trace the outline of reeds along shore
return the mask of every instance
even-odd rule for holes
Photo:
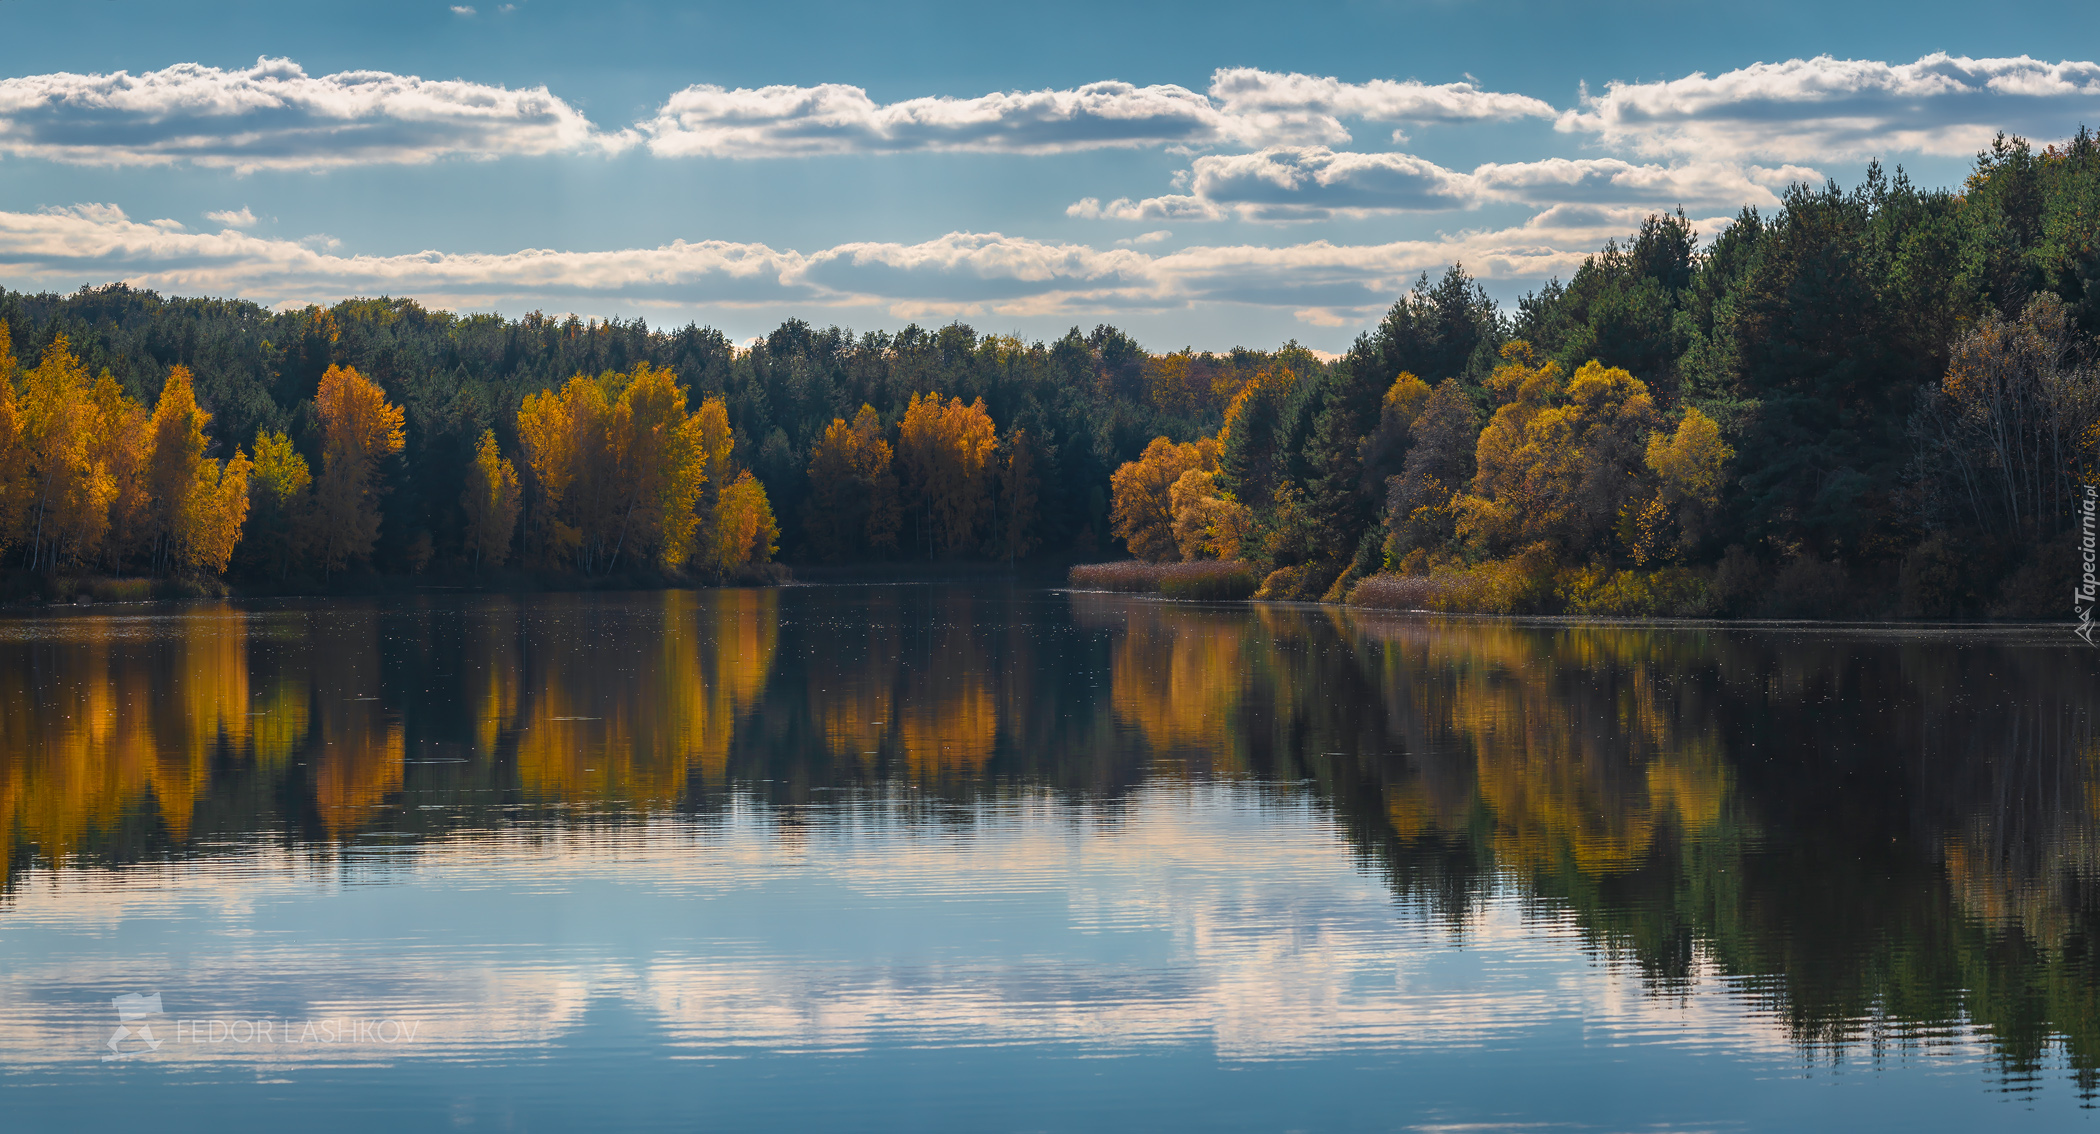
[[[1191,562],[1158,564],[1131,560],[1115,562],[1077,565],[1070,569],[1067,582],[1076,589],[1139,593],[1155,593],[1172,598],[1199,600],[1235,600],[1253,597],[1260,583],[1248,565],[1236,562]]]

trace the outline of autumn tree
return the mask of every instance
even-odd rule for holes
[[[734,458],[735,440],[725,400],[718,395],[706,397],[694,415],[704,477],[697,509],[699,520],[696,538],[705,558],[705,550],[713,545],[712,526],[719,512],[719,497],[722,490],[734,482],[736,475]]]
[[[1249,509],[1221,491],[1216,484],[1217,475],[1214,469],[1192,467],[1183,472],[1170,488],[1169,495],[1172,534],[1181,558],[1185,560],[1235,560],[1252,547],[1253,517]]]
[[[1122,539],[1135,557],[1155,562],[1170,561],[1181,556],[1173,528],[1171,489],[1184,473],[1192,469],[1216,468],[1216,442],[1208,439],[1201,443],[1176,444],[1164,436],[1150,442],[1137,460],[1120,466],[1111,477],[1113,500],[1113,534]]]
[[[313,514],[314,545],[324,571],[331,572],[368,558],[377,539],[381,519],[380,502],[386,490],[381,478],[383,463],[401,451],[404,445],[403,410],[390,404],[382,390],[353,369],[331,364],[322,376],[314,404],[324,437],[322,469],[316,488]]]
[[[1473,481],[1480,424],[1472,402],[1456,378],[1440,382],[1407,428],[1408,445],[1401,472],[1387,479],[1387,560],[1397,568],[1415,554],[1417,562],[1426,562],[1430,552],[1442,549],[1456,537],[1456,511],[1452,502]]]
[[[29,549],[25,564],[32,569],[52,570],[67,563],[91,560],[99,551],[109,523],[109,506],[116,494],[116,485],[98,450],[98,432],[87,372],[72,353],[67,335],[59,334],[46,349],[37,367],[25,374],[18,411],[30,486],[29,512],[24,521]]]
[[[1273,498],[1286,471],[1288,456],[1280,431],[1285,404],[1297,388],[1298,374],[1288,369],[1263,369],[1241,387],[1227,407],[1218,437],[1219,489],[1235,498],[1257,508]]]
[[[1587,362],[1561,389],[1557,367],[1552,362],[1530,367],[1528,358],[1514,358],[1496,373],[1492,386],[1510,399],[1494,415],[1476,443],[1477,470],[1469,493],[1458,501],[1460,535],[1484,549],[1497,553],[1545,542],[1570,555],[1605,551],[1630,503],[1644,497],[1648,438],[1661,421],[1645,384],[1624,370]]]
[[[671,370],[640,363],[629,373],[607,372],[595,378],[577,374],[559,391],[543,391],[525,399],[517,420],[524,455],[529,551],[548,564],[567,561],[583,574],[606,574],[634,561],[670,568],[682,566],[700,541],[702,488],[707,484],[709,413],[691,414],[686,409],[688,393]]]
[[[224,461],[209,459],[202,461],[188,487],[171,557],[176,564],[216,574],[226,571],[241,537],[250,505],[249,482],[253,464],[246,455],[236,450],[234,456]]]
[[[1192,350],[1186,349],[1165,355],[1147,357],[1143,365],[1149,399],[1155,407],[1167,413],[1184,414],[1197,410],[1209,391],[1208,375],[1196,365]]]
[[[997,446],[996,430],[981,397],[966,406],[958,396],[944,405],[937,390],[913,396],[901,423],[896,456],[904,471],[903,486],[930,558],[937,549],[952,552],[971,545],[990,486],[988,468]]]
[[[462,503],[466,518],[465,545],[477,570],[485,557],[499,567],[507,560],[522,504],[518,473],[512,462],[500,455],[494,431],[485,429],[475,455],[468,467]]]
[[[310,467],[285,433],[257,431],[249,479],[250,507],[241,548],[244,562],[252,563],[254,568],[284,578],[302,553],[302,545],[310,530],[308,515],[312,505]]]
[[[1925,392],[1911,431],[1922,444],[1939,522],[1957,522],[1991,536],[2012,541],[2041,542],[2060,532],[2071,519],[2100,437],[2100,369],[2091,362],[2093,345],[2080,334],[2070,307],[2058,296],[2045,292],[2029,300],[2016,319],[1991,313],[1953,345],[1948,367],[1937,386]]]
[[[30,488],[28,455],[23,446],[22,428],[14,386],[17,367],[8,322],[0,319],[0,552],[8,551],[19,537],[21,513]]]
[[[1361,440],[1359,458],[1363,484],[1368,491],[1381,492],[1389,478],[1402,472],[1410,438],[1409,428],[1426,406],[1433,392],[1430,385],[1412,373],[1402,372],[1382,396],[1377,425]]]
[[[769,563],[777,548],[778,528],[764,487],[747,469],[720,493],[713,530],[715,538],[708,557],[719,579],[740,569]]]
[[[892,448],[882,435],[879,417],[873,407],[864,404],[851,424],[836,416],[812,448],[808,471],[811,489],[804,513],[804,530],[817,557],[834,562],[859,552],[896,548],[899,516],[897,479],[892,467]]]
[[[522,472],[525,490],[525,542],[528,559],[551,566],[565,558],[573,546],[580,542],[580,533],[562,518],[578,470],[576,403],[580,396],[579,384],[590,385],[580,374],[561,390],[544,390],[524,398],[515,420],[525,461]]]
[[[1671,551],[1680,553],[1692,550],[1706,535],[1712,514],[1719,504],[1725,469],[1734,454],[1721,435],[1717,423],[1695,406],[1687,408],[1674,432],[1651,433],[1644,461],[1656,482],[1654,491],[1624,523],[1626,543],[1636,564],[1644,564]]]
[[[673,371],[638,363],[610,418],[614,434],[605,445],[616,485],[615,507],[621,509],[619,531],[604,569],[615,570],[623,553],[668,568],[680,567],[687,559],[699,520],[696,510],[707,475],[707,453],[703,445],[703,419],[687,413],[687,389],[677,384]]]
[[[197,406],[190,370],[177,364],[167,375],[146,431],[143,530],[139,532],[153,570],[162,572],[175,562],[177,546],[186,540],[192,489],[202,474],[207,443],[203,428],[211,418]]]

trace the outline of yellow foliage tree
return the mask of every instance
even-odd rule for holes
[[[233,457],[223,462],[203,459],[188,487],[172,555],[177,564],[217,574],[226,571],[241,536],[250,505],[249,482],[253,464],[247,456],[237,450]]]
[[[1149,396],[1154,406],[1168,413],[1187,413],[1196,407],[1203,391],[1199,391],[1192,380],[1193,351],[1187,349],[1170,354],[1146,357],[1144,368]]]
[[[694,544],[701,549],[701,558],[706,559],[713,544],[712,526],[718,513],[720,492],[735,480],[734,448],[735,439],[724,399],[718,395],[706,397],[694,415],[705,479],[697,508],[700,519]]]
[[[23,505],[29,493],[28,456],[24,448],[14,383],[17,364],[12,348],[11,335],[7,322],[0,319],[0,552],[6,551],[19,539]]]
[[[1434,390],[1429,384],[1411,372],[1401,372],[1383,396],[1381,402],[1381,417],[1393,420],[1403,426],[1412,422],[1422,412]]]
[[[562,560],[579,538],[579,533],[561,519],[576,474],[577,452],[572,390],[584,380],[580,375],[561,391],[547,390],[525,397],[515,419],[525,460],[524,472],[527,505],[526,524],[527,555],[548,566]]]
[[[674,372],[638,363],[616,406],[612,421],[615,434],[607,444],[613,462],[618,506],[622,506],[620,529],[605,570],[613,570],[630,547],[636,556],[672,569],[684,564],[690,552],[699,517],[696,510],[707,475],[707,454],[703,446],[703,419],[687,413],[687,389],[677,384]]]
[[[1113,533],[1124,541],[1134,556],[1156,563],[1179,558],[1180,550],[1175,537],[1171,490],[1184,473],[1192,469],[1216,469],[1216,442],[1176,444],[1164,436],[1150,442],[1138,460],[1121,465],[1111,476]]]
[[[763,486],[747,469],[720,493],[711,558],[718,577],[742,568],[769,563],[777,548],[778,526]]]
[[[688,414],[686,389],[677,384],[674,372],[641,363],[629,374],[609,372],[595,379],[577,374],[559,391],[543,391],[524,400],[517,421],[526,460],[529,546],[549,565],[566,559],[585,574],[604,574],[632,558],[674,568],[685,563],[696,541],[702,489],[707,482],[707,413]]]
[[[404,411],[388,402],[383,391],[352,368],[330,365],[322,377],[314,403],[323,433],[323,463],[314,501],[315,544],[324,571],[331,572],[369,556],[377,539],[380,522],[380,501],[386,490],[380,479],[382,462],[402,451]]]
[[[1490,381],[1492,390],[1511,399],[1496,412],[1476,444],[1477,471],[1469,493],[1457,501],[1459,535],[1492,554],[1545,542],[1570,555],[1600,550],[1633,499],[1644,495],[1645,442],[1660,419],[1645,385],[1624,370],[1587,362],[1561,390],[1554,364],[1533,365],[1505,350],[1507,362]]]
[[[705,473],[709,483],[720,489],[735,480],[733,466],[734,436],[724,399],[718,395],[707,397],[695,414]]]
[[[522,504],[518,473],[512,462],[500,455],[494,431],[484,430],[473,461],[468,466],[462,502],[466,517],[466,548],[477,569],[485,558],[500,566],[507,560]]]
[[[188,368],[177,364],[168,374],[148,425],[145,459],[143,530],[137,532],[155,572],[175,563],[178,545],[187,539],[193,488],[204,473],[206,443],[204,428],[211,416],[200,409],[195,400],[192,375]]]
[[[25,375],[18,411],[31,493],[26,536],[32,547],[26,563],[33,569],[51,570],[68,563],[90,561],[100,550],[109,525],[109,507],[116,494],[116,484],[98,450],[98,428],[87,373],[70,351],[68,338],[60,333],[46,349],[38,366]]]
[[[250,477],[250,511],[243,541],[243,556],[253,556],[253,562],[283,578],[299,555],[307,528],[312,478],[309,465],[285,433],[257,431]]]
[[[972,545],[978,520],[989,487],[987,469],[997,447],[996,429],[980,397],[966,406],[958,397],[943,405],[938,391],[914,395],[901,422],[897,456],[905,472],[904,487],[920,526],[920,537],[931,557],[936,549],[954,551]]]
[[[1189,468],[1170,487],[1169,493],[1172,534],[1182,559],[1191,561],[1204,559],[1237,560],[1253,535],[1253,518],[1251,510],[1217,489],[1215,469]]]
[[[879,417],[872,406],[864,405],[850,425],[842,418],[835,418],[812,448],[808,473],[812,488],[803,523],[813,552],[832,562],[863,549],[896,548],[899,517],[898,486],[892,467],[892,448],[883,437]]]
[[[1733,458],[1733,451],[1722,438],[1717,423],[1696,407],[1688,407],[1676,430],[1669,436],[1659,432],[1650,435],[1645,464],[1661,478],[1661,487],[1673,502],[1688,501],[1711,507],[1718,503],[1726,462]]]
[[[1658,482],[1651,498],[1628,518],[1626,540],[1634,563],[1643,565],[1663,554],[1672,520],[1677,528],[1676,551],[1689,550],[1705,533],[1707,521],[1718,504],[1726,465],[1735,454],[1722,438],[1717,423],[1696,407],[1688,407],[1676,430],[1671,434],[1651,433],[1644,461]]]

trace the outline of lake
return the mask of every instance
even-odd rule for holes
[[[1155,600],[976,584],[81,608],[0,620],[0,1123],[10,1129],[285,1129],[1300,1130],[2093,1128],[2100,1085],[2100,658],[2065,628],[1561,624]]]

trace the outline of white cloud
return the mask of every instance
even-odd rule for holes
[[[328,300],[351,295],[408,294],[451,305],[483,305],[501,298],[620,297],[644,301],[672,298],[687,303],[751,303],[810,297],[809,289],[784,285],[784,275],[801,268],[804,258],[758,245],[714,241],[605,252],[557,252],[533,249],[498,255],[429,251],[399,256],[338,255],[334,238],[317,236],[298,241],[264,238],[230,230],[209,234],[175,233],[132,221],[117,206],[90,204],[35,213],[0,212],[0,269],[23,283],[68,287],[90,277],[121,279],[173,292],[237,296],[271,304]]]
[[[1309,179],[1331,196],[1401,197],[1452,191],[1437,169],[1404,154],[1350,154],[1351,124],[1472,124],[1533,118],[1632,153],[1697,162],[1800,162],[1876,154],[1972,152],[2001,128],[2039,138],[2059,137],[2100,111],[2100,63],[1964,58],[1935,54],[1909,64],[1816,57],[1654,83],[1616,83],[1565,112],[1531,96],[1485,90],[1472,82],[1367,81],[1245,68],[1218,69],[1206,90],[1105,80],[1073,88],[877,102],[858,86],[688,87],[629,130],[602,131],[545,87],[522,89],[364,70],[312,77],[290,60],[264,58],[248,69],[227,70],[191,63],[139,74],[49,74],[0,79],[0,153],[98,165],[190,163],[241,170],[426,162],[440,158],[615,151],[642,142],[656,155],[755,158],[821,154],[974,151],[1040,154],[1130,146],[1261,151],[1212,172],[1273,183]],[[1274,207],[1297,208],[1302,188]],[[1323,150],[1318,169],[1303,159]]]
[[[1431,86],[1412,81],[1353,84],[1336,79],[1242,69],[1217,70],[1208,96],[1174,85],[1137,86],[1113,80],[1071,89],[989,94],[974,98],[929,97],[879,105],[862,88],[837,84],[730,89],[702,84],[674,94],[652,119],[638,125],[652,152],[667,156],[777,157],[827,153],[962,150],[1038,153],[1141,146],[1265,145],[1286,142],[1345,142],[1350,136],[1342,119],[1416,123],[1465,122],[1554,116],[1554,107],[1531,97],[1481,91],[1468,82]]]
[[[1104,219],[1137,221],[1188,220],[1204,221],[1225,219],[1227,212],[1216,204],[1186,195],[1168,195],[1137,201],[1126,198],[1119,198],[1104,204],[1096,197],[1083,198],[1065,209],[1067,216],[1085,219]]]
[[[1683,154],[1712,159],[1760,157],[1781,160],[1817,160],[1912,153],[1961,156],[1979,150],[1999,130],[2045,139],[2064,136],[2100,112],[2100,63],[2073,61],[2047,63],[2027,57],[1974,59],[1937,53],[1908,64],[1820,57],[1759,64],[1709,77],[1702,72],[1664,83],[1610,83],[1604,95],[1584,98],[1581,109],[1564,112],[1555,124],[1558,130],[1593,134],[1605,144],[1654,155]]]
[[[1463,123],[1554,117],[1557,111],[1543,100],[1521,95],[1483,91],[1470,82],[1430,85],[1414,81],[1377,80],[1352,84],[1336,78],[1267,72],[1251,68],[1229,68],[1215,71],[1209,94],[1225,113],[1243,123],[1241,135],[1251,144],[1306,143],[1338,144],[1351,139],[1339,120],[1354,119],[1393,123]]]
[[[238,210],[217,211],[204,213],[205,218],[225,227],[239,229],[253,226],[257,219],[251,210],[245,206]]]
[[[1312,221],[1344,216],[1465,209],[1499,201],[1529,204],[1592,203],[1654,208],[1772,206],[1780,202],[1775,191],[1794,181],[1819,181],[1822,175],[1813,168],[1791,165],[1768,167],[1721,162],[1636,165],[1616,158],[1485,164],[1465,174],[1408,154],[1339,152],[1318,146],[1275,148],[1243,155],[1205,155],[1175,178],[1192,192],[1137,200],[1084,198],[1065,209],[1070,217],[1129,221],[1196,220]]]
[[[1483,191],[1501,199],[1543,204],[1585,202],[1700,207],[1777,206],[1780,202],[1778,191],[1794,181],[1820,182],[1824,176],[1815,168],[1798,165],[1762,166],[1720,162],[1687,162],[1670,165],[1637,165],[1618,159],[1553,159],[1532,162],[1479,165],[1470,178]]]
[[[80,165],[162,165],[179,161],[238,170],[311,169],[380,163],[422,163],[449,156],[490,157],[618,148],[624,139],[598,133],[582,114],[543,87],[517,90],[457,80],[431,80],[368,70],[312,77],[290,60],[265,58],[243,71],[187,64],[139,74],[50,74],[0,80],[0,152]]]
[[[1163,242],[1172,236],[1172,231],[1163,229],[1143,233],[1131,238],[1120,239],[1115,242],[1118,246],[1126,247],[1151,244]]]
[[[33,213],[0,212],[0,267],[21,286],[71,287],[86,279],[108,279],[180,293],[238,296],[269,304],[329,302],[351,295],[405,294],[439,306],[489,307],[507,302],[628,303],[674,307],[884,305],[900,313],[994,312],[1014,315],[1180,308],[1218,302],[1263,305],[1325,318],[1380,310],[1418,274],[1461,260],[1482,278],[1532,278],[1569,273],[1606,238],[1631,232],[1647,210],[1589,205],[1558,205],[1520,226],[1373,245],[1336,245],[1323,240],[1283,246],[1196,246],[1154,255],[1131,248],[1102,249],[988,233],[953,233],[921,243],[854,242],[810,253],[725,241],[676,242],[658,247],[585,253],[531,249],[505,254],[424,252],[392,256],[342,255],[328,238],[288,241],[227,230],[190,234],[171,224],[134,222],[115,206],[90,204]],[[1697,222],[1712,232],[1720,220]]]
[[[1208,144],[1226,139],[1223,119],[1204,97],[1176,85],[1138,87],[1122,82],[1101,82],[1071,90],[1004,93],[972,98],[920,98],[885,105],[875,103],[862,88],[836,84],[807,87],[779,86],[736,90],[695,85],[672,96],[653,119],[639,125],[652,152],[664,156],[778,157],[825,153],[978,150],[1036,153],[1173,143]]]
[[[1191,186],[1195,198],[1235,208],[1243,218],[1259,220],[1320,219],[1337,213],[1445,210],[1479,204],[1481,193],[1468,177],[1412,155],[1392,153],[1338,153],[1323,146],[1269,149],[1254,154],[1200,157],[1193,162]]]
[[[454,5],[449,8],[454,14],[464,16],[473,16],[477,13],[475,7],[464,5]]]

